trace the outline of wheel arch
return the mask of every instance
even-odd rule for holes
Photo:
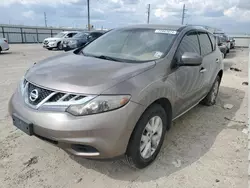
[[[220,77],[221,80],[223,75],[223,70],[220,70],[217,75]]]

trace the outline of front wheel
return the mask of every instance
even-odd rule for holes
[[[167,116],[164,109],[158,104],[153,104],[145,111],[136,125],[129,142],[126,154],[126,158],[128,163],[132,166],[140,169],[144,168],[153,162],[157,156],[163,143],[166,130],[167,126]]]
[[[217,97],[218,95],[219,89],[221,78],[218,76],[217,75],[215,82],[214,82],[212,87],[208,94],[205,98],[204,100],[203,98],[202,104],[209,106],[211,106],[215,104],[216,102]]]
[[[60,41],[57,45],[57,49],[60,50],[64,49],[63,48],[63,46],[61,42]]]

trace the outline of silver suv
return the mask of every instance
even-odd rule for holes
[[[207,106],[215,104],[223,71],[222,57],[213,35],[206,30],[199,27],[185,26],[145,25],[137,25],[137,26],[115,29],[97,39],[86,46],[71,53],[67,53],[47,59],[36,64],[28,70],[10,101],[9,106],[9,112],[12,116],[14,125],[29,135],[33,135],[57,145],[74,155],[97,159],[106,158],[112,158],[125,155],[130,164],[138,168],[144,168],[154,160],[159,152],[164,139],[165,132],[170,129],[171,122],[201,102]]]

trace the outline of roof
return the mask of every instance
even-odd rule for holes
[[[167,25],[161,24],[163,25],[157,24],[144,24],[140,25],[135,25],[124,27],[122,28],[141,28],[156,29],[160,29],[164,30],[165,29],[170,30],[174,30],[179,31],[185,28],[194,29],[210,32],[212,33],[213,32],[209,31],[202,26],[186,25]]]
[[[141,28],[156,29],[166,29],[173,30],[177,30],[185,26],[181,25],[165,25],[161,24],[163,25],[157,24],[140,24],[138,25],[133,25],[125,27],[121,27],[124,28]]]

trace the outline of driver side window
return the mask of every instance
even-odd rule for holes
[[[185,52],[192,52],[200,54],[200,48],[198,38],[196,31],[192,31],[192,32],[187,33],[183,38],[178,48],[177,53],[180,58]]]

